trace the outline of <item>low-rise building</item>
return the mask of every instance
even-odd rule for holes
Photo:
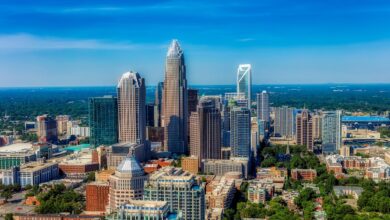
[[[93,161],[92,152],[94,151],[87,150],[83,151],[77,152],[69,156],[63,160],[59,163],[59,166],[61,173],[70,178],[84,178],[88,173],[93,172],[99,170],[99,164],[97,161]]]
[[[206,200],[207,208],[209,209],[216,208],[220,208],[224,209],[230,207],[234,198],[234,195],[236,191],[235,184],[235,180],[233,179],[228,179],[224,177],[217,177],[209,183],[207,184],[206,189]]]
[[[105,213],[106,209],[107,204],[108,206],[109,196],[109,183],[107,182],[93,182],[86,185],[86,208],[85,210],[89,212],[96,212]]]
[[[19,184],[23,187],[27,185],[38,185],[42,183],[50,181],[59,177],[59,171],[57,163],[50,162],[46,163],[42,162],[32,162],[26,164],[3,171],[3,177],[2,182],[4,185]]]
[[[199,161],[198,157],[194,156],[190,156],[192,157],[183,157],[181,162],[183,170],[191,173],[197,175],[199,171]]]
[[[317,177],[317,173],[316,170],[312,169],[292,169],[291,172],[291,178],[294,180],[315,181],[313,180]]]
[[[150,154],[149,144],[147,143],[140,144],[130,143],[119,143],[111,146],[107,148],[106,152],[107,158],[107,163],[108,169],[116,169],[121,162],[129,155],[130,151],[132,151],[137,161],[144,162],[149,158]]]
[[[165,201],[160,201],[138,200],[129,200],[127,203],[122,205],[116,214],[108,217],[108,219],[117,220],[127,219],[136,220],[152,219],[155,220],[178,220],[182,219],[180,211],[179,213],[170,212],[169,203]]]
[[[240,172],[244,178],[248,178],[248,174],[249,160],[246,158],[232,158],[228,160],[208,159],[206,159],[202,160],[202,172],[205,174],[213,174],[219,176],[224,176],[226,173],[231,172]]]
[[[253,181],[249,183],[248,190],[248,200],[254,203],[262,203],[264,204],[265,202],[273,197],[275,189],[273,184],[271,181],[265,182],[267,181]]]

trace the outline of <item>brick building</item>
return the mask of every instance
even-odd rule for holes
[[[105,212],[106,206],[107,204],[108,206],[109,196],[109,186],[108,182],[94,182],[86,185],[86,211],[103,212]]]
[[[313,181],[317,176],[316,170],[312,169],[292,169],[291,172],[291,176],[293,180],[300,180],[309,181]]]
[[[189,172],[196,175],[199,171],[199,161],[198,157],[192,156],[190,157],[183,157],[182,160],[182,167],[184,171],[188,171]]]

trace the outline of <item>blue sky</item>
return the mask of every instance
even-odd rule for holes
[[[59,86],[114,85],[122,73],[130,69],[140,72],[149,84],[155,84],[164,78],[164,58],[171,38],[178,38],[184,50],[188,69],[188,79],[190,84],[234,84],[237,65],[241,63],[251,63],[253,67],[253,84],[320,83],[390,83],[390,1],[364,0],[282,0],[224,1],[211,0],[185,1],[140,1],[98,0],[92,1],[56,0],[0,0],[0,86]]]

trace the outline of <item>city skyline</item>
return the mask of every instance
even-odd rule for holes
[[[148,84],[153,85],[163,80],[164,62],[163,58],[168,42],[174,38],[178,38],[187,51],[188,81],[195,85],[207,84],[212,85],[221,85],[232,84],[235,80],[235,68],[242,63],[250,63],[253,68],[253,84],[338,83],[371,83],[390,82],[389,64],[385,58],[389,56],[390,41],[388,1],[367,2],[344,1],[316,2],[301,1],[292,3],[286,0],[242,3],[227,1],[182,3],[177,1],[164,1],[117,3],[102,0],[87,4],[82,2],[65,2],[55,5],[46,0],[31,2],[21,0],[1,3],[0,27],[0,87],[31,86],[99,86],[114,85],[120,76],[116,74],[131,69],[142,72]]]

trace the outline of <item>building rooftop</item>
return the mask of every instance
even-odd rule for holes
[[[134,176],[140,176],[144,174],[144,170],[143,169],[136,159],[134,155],[132,155],[127,157],[118,165],[117,170],[118,172],[125,173],[129,173]]]
[[[390,124],[390,119],[385,117],[379,116],[342,116],[342,122],[389,122]]]
[[[83,165],[92,163],[92,151],[88,150],[83,151],[77,152],[67,157],[60,162],[60,164],[77,165]]]
[[[20,167],[20,170],[24,172],[34,172],[54,165],[57,163],[49,162],[45,163],[39,162],[33,162],[25,164]]]
[[[13,153],[22,152],[26,152],[31,150],[33,145],[30,143],[18,143],[9,145],[1,147],[0,148],[0,154],[3,153]]]

